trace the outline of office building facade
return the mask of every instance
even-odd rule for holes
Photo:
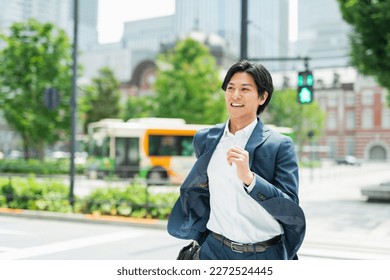
[[[7,34],[10,26],[15,22],[22,22],[32,18],[36,19],[41,22],[49,22],[54,24],[67,32],[68,36],[73,40],[74,20],[73,0],[52,0],[48,1],[42,0],[0,0],[0,32]],[[79,5],[79,22],[78,26],[79,30],[78,43],[79,49],[83,51],[95,46],[98,42],[97,37],[97,18],[98,0],[84,0],[78,1]]]
[[[343,21],[337,0],[298,0],[298,40],[293,46],[293,53],[297,56],[307,56],[311,58],[310,63],[310,68],[327,68],[348,66],[349,62],[349,39],[348,35],[352,28],[347,23]]]

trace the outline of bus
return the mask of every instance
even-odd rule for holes
[[[86,172],[88,177],[101,179],[111,175],[121,178],[137,178],[146,180],[147,184],[160,185],[165,184],[180,185],[196,161],[193,145],[193,137],[199,129],[210,127],[210,125],[194,124],[187,124],[183,119],[175,118],[134,118],[127,121],[119,119],[104,119],[88,124],[88,155]],[[286,135],[293,136],[292,128],[267,125],[272,128]]]
[[[88,151],[89,155],[86,168],[88,177],[101,179],[107,176],[116,176],[122,178],[136,178],[145,179],[148,184],[154,184],[158,185],[165,184],[177,185],[182,183],[196,160],[193,147],[193,137],[198,130],[211,126],[198,124],[187,124],[183,119],[173,118],[134,118],[127,121],[119,119],[103,119],[99,121],[88,124]]]

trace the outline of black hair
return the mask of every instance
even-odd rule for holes
[[[257,111],[257,115],[263,112],[266,107],[271,99],[274,87],[273,86],[272,78],[268,70],[261,64],[257,64],[250,62],[246,60],[241,60],[230,67],[225,77],[221,87],[225,92],[227,87],[227,86],[231,79],[234,74],[238,72],[244,72],[250,74],[253,78],[257,87],[258,91],[258,96],[262,97],[265,91],[268,93],[268,97],[264,103],[258,107]]]

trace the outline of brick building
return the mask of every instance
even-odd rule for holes
[[[321,82],[315,91],[316,97],[321,107],[326,113],[326,119],[325,132],[317,145],[328,147],[328,151],[321,154],[321,158],[326,157],[332,159],[340,158],[346,155],[352,155],[364,161],[385,161],[389,160],[390,154],[390,109],[386,101],[387,91],[376,83],[370,78],[360,76],[357,73],[354,82],[340,83],[334,81],[331,87],[321,86]]]

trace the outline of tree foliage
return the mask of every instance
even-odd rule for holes
[[[296,90],[288,89],[289,90],[275,91],[269,104],[266,111],[265,121],[276,126],[289,127],[294,130],[295,139],[294,140],[298,147],[301,147],[309,141],[308,136],[309,131],[314,131],[314,139],[318,139],[323,132],[325,121],[325,114],[321,109],[316,101],[312,103],[302,105],[298,103],[296,95]]]
[[[125,120],[127,120],[131,118],[136,118],[149,117],[154,116],[154,112],[156,111],[157,103],[155,99],[148,95],[144,96],[130,96],[127,101],[124,109],[123,118]]]
[[[92,122],[98,121],[104,118],[119,118],[121,113],[120,100],[120,82],[116,79],[112,70],[107,67],[103,67],[98,71],[98,76],[92,79],[92,83],[84,87],[83,90],[84,95],[81,99],[81,106],[84,113],[83,122],[84,120],[84,130],[86,133],[88,124]]]
[[[189,38],[177,43],[174,49],[158,56],[157,61],[158,68],[155,85],[157,105],[156,114],[157,117],[172,117],[185,119],[187,123],[206,123],[211,124],[220,122],[226,118],[227,114],[225,109],[224,98],[220,90],[221,82],[219,78],[219,70],[213,57],[206,46],[192,39]]]
[[[364,1],[352,0],[338,0],[339,6],[345,21],[353,27],[353,31],[350,37],[351,51],[351,57],[352,63],[362,74],[374,76],[383,87],[390,91],[390,4],[390,0],[368,0]],[[388,101],[390,105],[390,96],[388,96]]]
[[[1,35],[0,39],[5,46],[0,52],[0,109],[9,126],[20,134],[24,145],[25,158],[31,157],[31,152],[36,150],[38,158],[43,159],[45,144],[53,143],[69,133],[70,121],[69,103],[72,71],[71,46],[66,33],[50,23],[40,23],[35,20],[11,24],[9,35]],[[48,88],[54,88],[59,92],[60,100],[58,107],[52,110],[44,106],[43,97],[44,90]]]

